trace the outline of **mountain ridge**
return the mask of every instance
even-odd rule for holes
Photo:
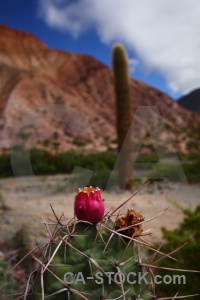
[[[187,94],[177,100],[180,105],[193,112],[200,114],[200,88],[198,88]]]
[[[32,35],[15,30],[0,24],[0,149],[9,149],[17,145],[27,148],[39,148],[51,151],[102,151],[116,148],[115,113],[115,102],[113,88],[112,70],[90,55],[76,54],[49,48],[38,39]],[[191,141],[190,132],[197,132],[200,127],[200,117],[186,110],[164,93],[139,80],[131,79],[135,115],[134,122],[134,138],[138,144],[143,140],[147,131],[154,135],[154,143],[167,148],[168,152],[173,151],[175,146],[176,151],[187,152],[187,144]],[[148,149],[149,140],[145,141]]]

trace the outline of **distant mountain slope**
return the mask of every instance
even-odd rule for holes
[[[18,31],[0,24],[0,149],[9,149],[17,144],[27,148],[34,147],[54,151],[80,150],[85,151],[100,151],[116,147],[115,112],[115,102],[113,90],[112,70],[102,63],[90,56],[49,49],[33,35]],[[140,81],[132,79],[132,93],[135,113],[134,124],[134,132],[133,136],[135,143],[139,145],[148,131],[153,134],[154,144],[169,151],[173,151],[173,146],[179,151],[187,151],[187,144],[195,141],[196,137],[195,133],[200,130],[200,117],[181,107],[167,95]],[[148,149],[150,141],[146,139],[146,149]],[[161,127],[164,122],[165,128]]]
[[[200,114],[200,88],[199,88],[182,97],[178,100],[178,103],[184,107],[196,113]]]

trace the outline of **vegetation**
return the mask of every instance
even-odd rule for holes
[[[135,162],[134,168],[138,170],[148,170],[152,169],[155,165],[155,164],[159,162],[159,159],[157,155],[156,154],[154,155],[143,155],[139,154],[136,159]]]
[[[183,164],[183,168],[187,179],[189,183],[195,183],[200,182],[200,159],[197,160],[191,163],[187,163]]]
[[[25,275],[25,271],[30,272],[33,266],[33,262],[31,256],[27,256],[27,253],[32,250],[31,242],[30,241],[30,237],[28,233],[28,226],[24,223],[21,228],[16,232],[15,236],[10,239],[4,246],[7,250],[5,256],[1,251],[0,255],[0,299],[17,299],[20,291],[24,289],[25,284],[27,280]],[[22,265],[21,263],[20,267],[13,268],[14,265],[22,259],[23,258]]]
[[[182,181],[186,180],[190,183],[195,183],[200,182],[200,159],[191,163],[187,162],[188,163],[182,163],[182,165],[172,164],[166,163],[168,164],[159,164],[153,167],[152,171],[149,173],[148,178],[151,179],[162,179],[166,178],[172,181]]]
[[[0,260],[0,297],[3,293],[4,295],[9,294],[9,295],[13,293],[14,283],[12,276],[10,273],[10,271],[11,267],[9,263],[3,260]]]
[[[14,166],[18,171],[18,176],[26,176],[34,174],[38,175],[71,174],[74,170],[75,166],[93,171],[93,175],[89,184],[105,188],[115,165],[117,158],[117,153],[114,151],[109,151],[100,153],[82,154],[73,152],[59,153],[51,154],[45,151],[36,149],[31,149],[29,154],[29,150],[18,150],[13,154],[14,162]],[[200,159],[195,155],[179,155],[179,157],[182,161],[182,168],[175,163],[160,164],[157,155],[145,155],[139,154],[132,166],[138,171],[145,171],[149,178],[162,179],[167,178],[173,181],[182,181],[186,177],[189,183],[200,182]],[[6,177],[13,176],[13,171],[11,163],[11,158],[9,154],[0,155],[0,177]],[[26,166],[26,158],[30,156],[32,174]],[[118,177],[118,173],[112,173],[113,180],[113,184],[117,186]],[[81,182],[81,173],[78,180]]]
[[[182,163],[183,162],[193,162],[198,161],[199,157],[199,154],[191,153],[186,154],[178,153],[178,156]]]
[[[162,228],[163,236],[167,241],[164,245],[161,250],[165,253],[169,253],[173,251],[186,243],[188,243],[178,251],[173,254],[177,261],[166,259],[159,263],[159,266],[170,268],[175,268],[193,270],[200,270],[200,205],[193,211],[186,209],[182,209],[184,213],[185,217],[183,221],[178,228],[173,231]],[[170,284],[170,290],[168,285],[163,283],[157,286],[160,291],[160,293],[166,297],[175,294],[180,290],[181,294],[189,295],[194,294],[199,292],[200,273],[191,273],[181,272],[181,275],[185,275],[186,280],[186,284],[178,285],[180,284]],[[156,273],[161,276],[167,272],[165,271],[157,271]],[[176,273],[180,275],[180,271]]]
[[[29,155],[29,151],[25,150],[18,150],[13,154],[12,163],[14,160],[14,169],[19,170],[18,175],[22,176],[26,176],[34,174],[37,175],[69,174],[71,174],[76,166],[93,171],[93,175],[90,182],[91,185],[95,185],[105,189],[107,183],[115,164],[117,157],[116,153],[112,151],[104,152],[103,153],[83,154],[72,152],[61,153],[51,154],[45,151],[36,149],[31,149]],[[13,176],[13,171],[11,162],[11,158],[9,154],[5,154],[0,157],[0,177],[6,177]],[[26,158],[30,156],[30,161],[32,170],[32,174],[29,168],[26,167]],[[80,173],[77,179],[77,184],[84,180],[84,179]],[[115,184],[117,184],[117,174],[115,177]]]
[[[164,179],[166,178],[173,181],[184,181],[185,177],[184,172],[180,165],[175,164],[171,164],[167,163],[168,164],[160,164],[156,165],[148,175],[149,179]]]

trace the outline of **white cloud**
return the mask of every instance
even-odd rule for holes
[[[78,37],[81,33],[89,28],[95,28],[101,38],[102,42],[107,43],[118,41],[124,42],[124,44],[135,51],[142,62],[146,69],[159,71],[166,79],[171,90],[175,92],[185,92],[194,88],[200,85],[200,1],[194,0],[144,0],[140,1],[136,0],[75,0],[71,1],[63,0],[39,0],[39,6],[40,16],[45,20],[48,25],[70,32],[73,36]]]
[[[48,25],[52,27],[57,28],[63,31],[68,31],[73,37],[77,37],[85,30],[91,25],[90,15],[88,13],[84,1],[73,1],[71,4],[70,1],[62,0],[38,0],[39,6],[38,14]]]
[[[134,73],[135,72],[137,67],[138,67],[139,63],[139,61],[138,60],[133,58],[134,59],[129,59],[129,63],[130,73]]]

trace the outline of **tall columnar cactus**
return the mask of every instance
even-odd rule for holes
[[[119,184],[122,189],[124,188],[129,189],[131,188],[133,180],[133,161],[132,152],[133,154],[131,124],[133,117],[133,100],[131,94],[131,88],[129,72],[128,67],[128,61],[125,49],[122,44],[115,44],[113,48],[112,57],[113,70],[114,80],[114,87],[116,103],[116,124],[118,144],[119,160],[118,158],[119,180]]]

